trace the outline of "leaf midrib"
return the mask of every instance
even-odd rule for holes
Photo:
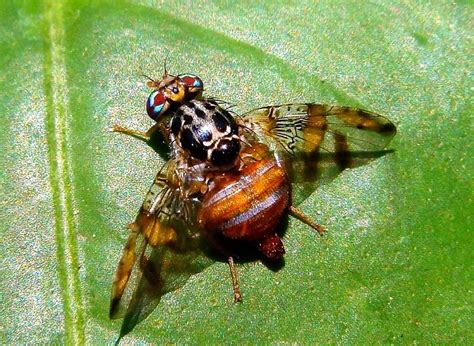
[[[64,54],[64,39],[63,2],[51,0],[45,2],[44,9],[45,16],[44,37],[44,86],[46,98],[46,117],[49,175],[50,184],[53,197],[53,201],[55,225],[56,251],[58,266],[58,276],[64,311],[64,343],[69,344],[84,344],[85,339],[84,324],[84,312],[81,295],[79,272],[77,243],[74,218],[74,203],[72,187],[72,173],[70,160],[70,148],[68,138],[70,112],[68,106],[68,87],[66,79],[66,68]]]

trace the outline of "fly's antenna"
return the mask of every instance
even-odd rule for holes
[[[165,79],[167,77],[174,77],[176,76],[168,73],[167,65],[169,58],[169,57],[171,53],[168,51],[166,54],[163,65],[164,73],[163,79]]]
[[[157,88],[158,84],[158,82],[149,76],[145,74],[142,73],[141,76],[146,78],[148,81],[147,80],[146,84],[149,88],[153,88],[153,89]]]
[[[153,83],[157,83],[155,79],[151,78],[151,77],[144,73],[144,70],[142,66],[140,66],[140,74],[138,74],[142,77],[144,77],[148,80]]]
[[[166,54],[164,61],[163,67],[164,69],[164,76],[168,76],[167,66],[167,62],[170,54],[169,50]]]
[[[156,83],[156,81],[152,78],[145,74],[141,74],[141,75],[150,81]]]

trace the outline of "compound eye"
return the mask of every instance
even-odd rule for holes
[[[146,109],[148,114],[153,120],[158,121],[159,117],[165,113],[169,107],[165,95],[159,90],[155,90],[150,94],[146,103]]]
[[[178,77],[183,84],[187,86],[189,92],[193,93],[197,93],[203,90],[203,83],[201,79],[197,76],[192,74],[182,74],[178,76]]]

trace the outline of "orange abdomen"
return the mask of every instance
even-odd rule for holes
[[[201,227],[209,231],[217,231],[232,239],[255,240],[263,239],[267,235],[275,233],[275,229],[288,206],[290,195],[290,186],[284,169],[277,164],[275,160],[263,159],[246,163],[238,173],[228,173],[215,181],[215,185],[204,196],[201,209],[198,214],[198,221]]]

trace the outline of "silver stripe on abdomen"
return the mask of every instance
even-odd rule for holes
[[[265,165],[261,167],[250,176],[246,176],[242,175],[240,180],[227,186],[221,190],[211,197],[206,206],[209,207],[224,199],[234,195],[240,192],[239,185],[248,186],[253,180],[258,178],[268,172],[275,165],[275,161],[268,161]]]
[[[281,198],[285,195],[289,193],[288,184],[283,184],[279,189],[275,191],[271,194],[264,200],[255,205],[251,208],[240,214],[228,221],[224,222],[221,228],[223,230],[236,226],[249,220],[253,218],[276,203]]]

